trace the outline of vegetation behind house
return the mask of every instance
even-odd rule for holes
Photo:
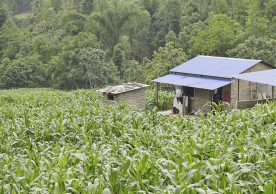
[[[62,89],[93,88],[125,81],[149,82],[153,78],[166,74],[171,68],[199,54],[261,59],[272,65],[276,65],[276,0],[186,0],[126,0],[24,0],[1,0],[0,5],[0,88],[36,87],[52,87]]]

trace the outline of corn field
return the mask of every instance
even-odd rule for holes
[[[50,90],[23,90],[0,91],[0,193],[116,193],[195,193],[263,193],[270,194],[275,193],[276,169],[275,147],[276,143],[276,104],[260,105],[251,110],[241,111],[234,111],[229,114],[217,113],[194,119],[187,120],[180,117],[165,117],[157,114],[156,110],[141,112],[130,112],[126,106],[111,107],[103,104],[99,95],[92,91],[85,91],[65,92]]]

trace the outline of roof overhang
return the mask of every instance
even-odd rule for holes
[[[233,82],[232,80],[228,79],[222,79],[206,77],[192,76],[183,75],[177,74],[171,74],[152,80],[154,82],[173,85],[179,86],[183,86],[197,88],[201,89],[214,90],[218,88],[222,87],[229,84]]]
[[[128,92],[141,89],[144,88],[146,88],[150,86],[145,84],[133,82],[131,83],[124,83],[120,85],[114,86],[109,86],[105,88],[98,90],[98,91],[103,93],[104,94],[110,94],[115,95]]]
[[[247,81],[263,84],[274,86],[276,86],[276,69],[271,69],[273,70],[269,70],[254,72],[241,74],[233,76],[234,78]]]

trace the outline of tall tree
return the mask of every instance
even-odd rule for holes
[[[60,11],[62,8],[62,0],[52,0],[51,4],[52,2],[52,6],[54,10],[56,13]]]
[[[112,83],[116,80],[117,73],[116,68],[112,63],[108,63],[105,57],[105,52],[100,49],[89,48],[81,50],[80,55],[80,65],[82,69],[83,74],[83,78],[86,83],[89,83],[89,87],[92,88],[101,87],[105,85],[105,84]]]
[[[0,7],[0,29],[5,22],[7,18],[7,11],[3,8]]]
[[[122,48],[120,48],[120,44],[118,44],[114,47],[112,59],[113,62],[116,66],[119,72],[121,80],[123,77],[123,73],[122,66],[125,59],[125,54]]]
[[[216,55],[220,56],[224,56],[226,55],[226,51],[234,47],[238,42],[240,37],[241,27],[237,22],[228,17],[229,16],[218,14],[220,15],[214,15],[209,18],[207,29],[203,29],[198,32],[196,36],[192,37],[191,40],[193,43],[193,49],[200,54]]]
[[[146,64],[145,73],[147,83],[148,82],[157,77],[167,74],[171,68],[183,63],[187,58],[186,54],[184,53],[182,49],[178,48],[174,48],[176,47],[170,42],[164,47],[159,48],[158,51],[154,52],[154,54],[153,59]]]
[[[156,14],[154,14],[152,21],[151,27],[152,45],[153,49],[156,49],[160,47],[160,46],[164,46],[166,42],[165,38],[169,31],[171,30],[177,35],[179,34],[180,30],[180,26],[181,8],[180,1],[178,0],[167,0],[160,8]]]
[[[247,58],[256,59],[260,59],[276,67],[276,40],[268,38],[251,36],[245,42],[240,44],[235,48],[228,51],[228,55],[234,57]]]
[[[94,1],[95,0],[84,0],[82,4],[82,13],[88,15],[90,15],[94,9],[95,8]]]

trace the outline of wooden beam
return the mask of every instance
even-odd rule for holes
[[[186,97],[188,96],[184,95],[186,96],[182,95],[183,100],[182,107],[182,116],[185,116],[186,110],[185,104],[186,100]],[[184,93],[183,92],[183,94],[184,94]]]
[[[159,91],[160,83],[157,82],[156,89],[156,105],[158,111],[159,109]]]
[[[272,86],[272,100],[274,100],[274,86]]]
[[[240,99],[240,80],[238,78],[238,102]]]

